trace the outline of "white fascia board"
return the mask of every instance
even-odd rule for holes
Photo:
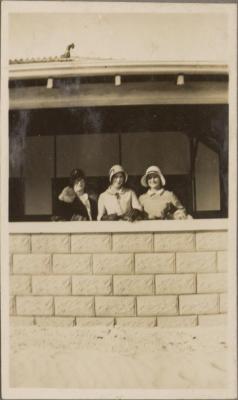
[[[87,62],[63,61],[61,62],[42,62],[11,64],[9,66],[9,79],[46,79],[49,77],[56,78],[60,78],[76,76],[91,76],[113,75],[153,74],[228,74],[228,67],[226,63],[222,62],[218,63],[196,62],[140,62],[121,62],[89,61]]]

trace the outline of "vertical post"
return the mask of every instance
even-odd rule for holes
[[[192,190],[192,199],[193,211],[195,212],[197,211],[196,192],[195,170],[195,168],[196,158],[198,145],[198,141],[197,137],[195,140],[193,137],[190,140],[190,160],[191,164],[190,171],[190,175]]]
[[[56,136],[54,133],[53,140],[53,177],[51,180],[51,211],[54,216],[55,212],[55,206],[56,190],[56,186],[57,168],[57,163],[56,154],[57,154],[56,150],[57,150]]]
[[[56,135],[54,135],[54,156],[53,154],[54,160],[54,178],[58,177],[57,176],[57,148]]]
[[[122,155],[121,140],[121,133],[118,133],[118,137],[119,151],[119,163],[121,166],[122,162]]]
[[[227,217],[228,215],[228,207],[227,200],[228,196],[227,189],[227,181],[226,177],[227,175],[227,171],[224,164],[224,158],[222,154],[222,150],[223,148],[224,150],[224,143],[222,149],[219,146],[218,156],[219,160],[219,175],[220,195],[220,208],[221,216],[223,217]]]

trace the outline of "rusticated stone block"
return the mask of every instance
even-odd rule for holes
[[[94,276],[90,275],[92,276],[73,276],[72,279],[72,291],[73,295],[108,295],[112,293],[112,277],[110,276]]]
[[[146,328],[155,327],[156,323],[156,317],[118,317],[120,318],[116,318],[116,325],[120,327],[142,328]]]
[[[26,255],[14,255],[13,258],[13,273],[18,274],[46,274],[50,272],[51,262],[51,260],[50,255],[32,254],[28,254]]]
[[[153,239],[152,234],[145,233],[145,234],[138,233],[134,233],[128,234],[120,233],[118,234],[113,234],[113,251],[124,252],[148,252],[153,250]]]
[[[9,245],[10,253],[29,253],[30,251],[30,235],[26,234],[10,234],[9,237]]]
[[[219,293],[227,291],[227,279],[226,273],[214,273],[212,274],[198,274],[197,277],[197,292],[200,293]]]
[[[137,274],[160,273],[169,273],[174,272],[175,268],[175,255],[171,253],[166,253],[162,254],[158,253],[155,253],[151,254],[136,254],[135,257],[135,270]]]
[[[53,315],[53,298],[48,296],[17,296],[16,299],[16,305],[17,315],[27,315],[31,316],[38,315]]]
[[[33,234],[31,238],[32,246],[32,253],[65,253],[69,252],[70,248],[70,240],[69,235],[65,234]]]
[[[222,231],[216,232],[218,231],[215,231],[211,232],[200,232],[196,233],[196,246],[197,250],[226,250],[227,248],[228,241],[227,240],[227,233],[226,231]]]
[[[87,327],[104,326],[113,327],[114,325],[114,318],[93,317],[90,318],[82,317],[83,318],[77,317],[79,318],[76,318],[76,326]]]
[[[218,252],[217,253],[217,268],[218,272],[226,272],[228,268],[228,261],[227,252],[225,251],[220,251]]]
[[[94,301],[93,297],[89,297],[69,296],[58,296],[60,297],[55,297],[55,314],[58,316],[94,316]]]
[[[215,326],[226,325],[227,321],[227,315],[225,314],[218,314],[214,315],[199,315],[198,318],[198,324],[201,326]]]
[[[56,254],[58,255],[53,255],[53,272],[57,274],[88,274],[92,273],[91,260],[91,255],[87,254]]]
[[[167,275],[157,275],[156,278],[156,294],[178,294],[195,293],[196,291],[196,283],[195,274],[169,274]]]
[[[139,316],[143,316],[176,315],[178,312],[178,305],[177,296],[143,296],[141,297],[137,297],[137,315]]]
[[[36,325],[44,327],[71,327],[75,325],[75,318],[71,317],[36,317]]]
[[[113,279],[114,294],[119,295],[148,295],[153,294],[153,276],[148,276],[144,275],[138,276],[133,275],[131,276],[127,275],[125,276],[114,276]]]
[[[68,276],[56,276],[50,275],[52,276],[33,276],[32,279],[32,288],[33,294],[42,295],[61,295],[65,294],[66,295],[71,293],[71,278]]]
[[[31,278],[30,276],[20,275],[13,275],[11,276],[10,277],[10,293],[13,295],[17,295],[21,294],[26,295],[31,293]]]
[[[34,317],[25,317],[15,316],[11,316],[10,319],[10,325],[13,326],[30,326],[34,325]]]
[[[197,317],[196,315],[192,315],[190,316],[173,316],[165,317],[167,316],[161,317],[157,317],[157,326],[160,328],[179,328],[192,327],[197,325]]]
[[[133,255],[131,254],[94,254],[93,257],[93,272],[96,274],[128,274],[133,273]]]
[[[202,314],[213,314],[218,313],[218,295],[216,294],[195,294],[193,295],[180,295],[179,298],[179,303],[180,313],[181,315]]]
[[[189,253],[177,253],[176,256],[176,271],[177,273],[192,272],[215,272],[216,270],[216,256],[215,252],[195,252]]]
[[[111,296],[109,297],[97,297],[95,298],[95,302],[96,316],[103,316],[107,317],[107,316],[111,317],[124,316],[134,316],[135,312],[135,301],[134,297],[115,297]]]
[[[102,252],[107,252],[111,250],[111,238],[109,234],[72,234],[71,239],[71,251],[72,253],[89,252],[95,253]]]
[[[195,238],[194,233],[183,233],[172,232],[168,233],[156,233],[154,236],[154,241],[155,251],[161,252],[165,251],[166,252],[187,251],[191,251],[195,249]]]
[[[227,311],[227,294],[223,293],[225,294],[220,294],[220,312],[222,313],[226,313]]]

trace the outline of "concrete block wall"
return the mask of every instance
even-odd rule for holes
[[[85,326],[108,325],[147,327],[169,327],[226,324],[227,262],[227,231],[222,231],[204,232],[118,233],[98,234],[14,234],[10,235],[10,319],[13,325],[69,326]]]

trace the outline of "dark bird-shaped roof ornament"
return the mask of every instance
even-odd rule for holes
[[[70,52],[72,48],[73,50],[75,46],[74,43],[69,44],[66,48],[65,53],[60,56],[62,58],[70,58],[71,56]]]

